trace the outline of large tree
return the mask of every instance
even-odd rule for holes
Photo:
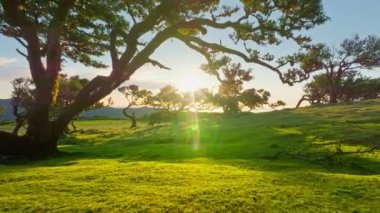
[[[314,66],[316,71],[322,71],[325,75],[316,78],[313,83],[321,83],[325,79],[323,83],[328,85],[328,89],[327,92],[329,103],[337,103],[342,89],[342,83],[345,78],[349,78],[353,71],[371,70],[380,66],[380,38],[376,36],[372,35],[362,38],[357,35],[349,39],[346,39],[341,43],[339,48],[331,48],[324,44],[319,44],[308,47],[306,52],[297,55],[298,58],[308,56],[308,60],[303,61],[306,67]],[[315,87],[316,85],[311,85]]]
[[[92,105],[113,91],[144,65],[149,63],[162,68],[169,68],[150,57],[161,44],[170,39],[177,39],[190,48],[202,54],[208,59],[213,55],[222,53],[235,55],[250,63],[258,64],[277,73],[283,82],[290,84],[304,79],[307,75],[297,67],[284,74],[279,69],[289,63],[283,60],[277,65],[270,63],[272,56],[260,53],[252,48],[256,45],[277,45],[284,39],[291,39],[302,45],[310,39],[299,33],[322,23],[326,20],[320,0],[274,0],[228,1],[228,5],[217,0],[207,1],[196,0],[192,1],[173,0],[121,1],[116,0],[104,1],[64,0],[39,1],[29,0],[1,0],[0,11],[0,34],[18,41],[25,50],[16,50],[25,57],[29,65],[31,75],[36,86],[36,100],[28,117],[28,129],[25,137],[13,137],[4,132],[0,132],[0,154],[51,155],[57,153],[57,142],[69,122],[83,110]],[[49,119],[49,110],[56,94],[58,79],[64,60],[69,59],[91,67],[107,67],[97,58],[108,53],[111,57],[110,74],[106,76],[98,76],[93,79],[79,92],[74,101],[63,109],[55,119]],[[236,46],[223,46],[221,42],[206,40],[207,33],[214,30],[226,30]],[[240,51],[244,45],[246,51]]]
[[[372,99],[380,97],[380,78],[372,78],[363,76],[357,71],[350,71],[345,73],[344,77],[341,78],[338,85],[337,85],[339,89],[336,95],[335,93],[337,102],[343,103],[349,103],[353,101],[361,100]],[[303,101],[308,101],[311,105],[316,104],[322,104],[329,103],[330,97],[331,96],[330,89],[330,82],[324,73],[314,76],[312,81],[306,84],[304,88],[304,94],[295,107],[298,108]]]

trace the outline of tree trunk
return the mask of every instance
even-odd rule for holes
[[[126,108],[124,108],[122,112],[123,112],[124,116],[130,119],[131,120],[131,124],[130,128],[136,128],[137,126],[137,121],[135,115],[134,111],[133,113],[132,111],[132,115],[129,115],[127,112],[127,110],[130,108],[128,107]]]
[[[52,122],[49,122],[46,124],[35,126],[28,125],[28,133],[24,136],[19,136],[11,133],[5,132],[0,132],[0,155],[11,155],[22,156],[32,158],[42,158],[57,155],[58,153],[57,143],[59,138],[64,132],[64,128],[57,128],[63,125],[58,125]]]
[[[72,133],[73,132],[76,132],[77,130],[76,126],[75,125],[74,120],[75,119],[71,120],[70,124],[73,129]]]
[[[299,108],[302,102],[305,101],[309,101],[310,100],[307,95],[306,95],[302,96],[302,97],[298,102],[295,108]]]
[[[17,135],[18,135],[18,133],[21,128],[23,124],[24,123],[18,122],[16,122],[16,126],[14,128],[12,132],[12,134]]]
[[[63,135],[70,122],[81,112],[109,94],[125,80],[124,78],[110,80],[110,78],[102,76],[97,76],[80,91],[73,103],[65,107],[55,121],[49,121],[49,111],[52,98],[53,85],[49,84],[48,86],[40,88],[37,95],[35,104],[29,114],[27,131],[25,136],[17,136],[11,133],[3,132],[0,131],[0,155],[20,155],[26,157],[40,158],[43,157],[53,156],[58,154],[58,150],[57,146],[59,138]]]
[[[337,103],[338,101],[338,91],[336,87],[334,86],[332,86],[330,90],[330,96],[329,103],[332,104]]]
[[[0,131],[0,155],[11,156],[22,156],[32,158],[36,158],[45,156],[45,150],[41,148],[44,144],[41,144],[37,141],[32,139],[25,136],[18,136],[11,133]]]
[[[70,134],[75,132],[77,131],[77,127],[75,125],[74,121],[76,118],[72,120],[71,120],[69,124],[65,129],[64,133],[66,134]],[[69,126],[73,127],[72,128],[72,129],[71,131]]]
[[[59,138],[63,135],[67,126],[74,116],[72,117],[68,116],[63,119],[55,121],[49,121],[49,106],[48,102],[36,102],[29,114],[28,121],[28,127],[25,136],[18,136],[10,133],[0,132],[0,155],[20,155],[25,157],[40,158],[58,155],[58,150],[57,146]],[[78,108],[74,115],[76,115],[81,110]]]
[[[45,87],[43,87],[36,91],[38,92],[34,105],[31,110],[28,114],[28,127],[26,132],[26,136],[31,139],[36,141],[42,147],[40,147],[43,151],[43,155],[50,156],[54,155],[58,153],[57,143],[59,136],[55,135],[53,129],[51,122],[49,120],[49,113],[50,107],[52,100],[52,85],[48,85]]]
[[[137,128],[137,121],[135,117],[135,113],[133,111],[131,118],[132,123],[130,128]]]
[[[336,78],[335,78],[331,76],[328,77],[329,87],[329,103],[332,104],[337,103],[338,101],[339,91],[340,87],[339,85],[340,79],[338,75]]]
[[[26,117],[24,116],[18,115],[16,119],[16,125],[13,130],[12,133],[17,136],[19,131],[24,124],[26,120]]]

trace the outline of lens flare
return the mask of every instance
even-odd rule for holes
[[[186,92],[194,91],[198,89],[202,86],[202,82],[197,74],[192,72],[189,72],[180,80],[176,86],[181,90],[181,91]]]

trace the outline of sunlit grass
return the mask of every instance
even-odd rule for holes
[[[226,116],[215,114],[184,114],[179,119],[183,122],[150,126],[140,122],[138,129],[130,129],[128,120],[88,120],[76,122],[80,131],[61,141],[60,149],[70,154],[57,158],[34,162],[24,165],[0,166],[0,211],[43,212],[59,211],[94,212],[160,211],[173,212],[223,211],[268,212],[278,211],[301,212],[380,212],[380,153],[341,156],[332,162],[316,161],[314,155],[320,157],[336,151],[337,142],[341,143],[342,149],[348,151],[367,147],[379,142],[380,134],[380,100],[356,104],[314,107],[250,115]],[[309,152],[314,156],[298,157],[284,156],[277,159],[271,158],[283,150],[290,152]]]
[[[285,170],[274,171],[234,166],[202,159],[178,163],[150,162],[139,161],[135,162],[125,162],[114,160],[81,160],[69,162],[65,164],[52,166],[34,166],[13,168],[5,171],[0,178],[1,183],[0,209],[5,210],[31,211],[102,211],[106,212],[113,211],[202,211],[255,211],[264,212],[273,210],[324,211],[328,212],[338,210],[345,212],[359,210],[375,211],[378,207],[378,194],[375,190],[380,180],[378,176],[363,176],[339,174],[332,174],[326,171],[300,170],[291,171]]]

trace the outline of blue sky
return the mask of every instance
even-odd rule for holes
[[[363,37],[372,34],[380,36],[380,0],[324,0],[323,3],[326,13],[331,19],[326,23],[311,30],[306,33],[312,37],[314,42],[322,42],[326,43],[330,46],[338,46],[343,39],[351,37],[356,33]],[[206,61],[198,54],[187,48],[177,41],[168,41],[161,46],[154,54],[153,58],[172,68],[172,71],[160,70],[148,65],[137,71],[126,84],[134,83],[146,89],[155,90],[167,84],[172,84],[176,86],[187,82],[195,77],[201,79],[199,82],[200,86],[204,86],[216,88],[218,83],[212,78],[201,71],[198,66]],[[29,76],[28,68],[25,59],[16,52],[15,48],[20,48],[16,42],[10,39],[0,36],[0,98],[10,98],[11,86],[10,81],[16,77]],[[285,101],[288,107],[293,107],[301,96],[302,92],[303,83],[290,87],[281,83],[276,74],[259,66],[245,64],[244,67],[253,69],[254,80],[246,85],[248,87],[263,88],[271,92],[273,100],[281,99]],[[100,70],[86,67],[79,64],[67,63],[62,71],[70,75],[79,75],[87,78],[91,78],[97,75],[105,75],[109,74],[109,69]],[[279,47],[271,49],[275,55],[282,55],[296,51],[296,46],[291,43],[286,42]],[[112,95],[115,101],[115,106],[121,106],[125,103],[121,95],[114,91]],[[365,73],[375,77],[380,77],[380,69]],[[216,41],[227,39],[221,34],[213,34]]]

